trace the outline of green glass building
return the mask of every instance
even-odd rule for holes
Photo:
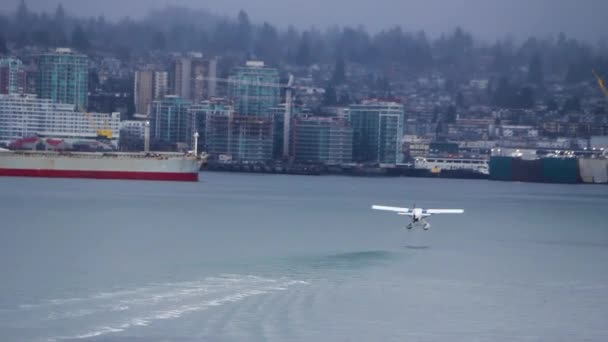
[[[160,100],[153,101],[151,108],[150,121],[150,134],[151,138],[157,141],[173,144],[180,143],[189,144],[191,140],[191,125],[190,112],[191,102],[174,95],[169,95]]]
[[[292,138],[292,147],[294,150],[294,159],[299,162],[308,163],[337,164],[343,164],[352,162],[353,130],[349,123],[344,120],[334,118],[320,117],[309,117],[307,118],[297,118],[294,122]]]
[[[381,164],[394,164],[402,162],[403,157],[402,152],[401,140],[404,132],[404,110],[402,105],[394,102],[369,101],[364,103],[350,106],[349,111],[349,120],[353,128],[353,158],[354,162]]]
[[[272,159],[273,145],[273,122],[271,118],[264,118],[239,115],[225,111],[209,114],[206,118],[205,134],[206,148],[207,153],[213,158],[221,159],[222,155],[234,161],[247,162],[266,162]]]
[[[229,79],[229,98],[234,101],[236,111],[238,115],[249,116],[269,116],[268,110],[273,107],[277,106],[280,100],[279,77],[279,73],[277,69],[265,67],[263,62],[254,61],[250,61],[243,67],[239,67],[235,68],[234,73]]]
[[[206,143],[208,139],[206,134],[207,128],[207,117],[215,115],[216,116],[226,116],[233,112],[233,108],[223,101],[208,100],[197,103],[191,105],[188,111],[189,112],[190,130],[190,141],[189,145],[193,150],[194,146],[193,136],[197,132],[199,133],[198,146],[198,151],[206,151],[207,148]]]
[[[7,57],[9,58],[0,58],[0,94],[21,94],[25,93],[26,85],[26,72],[23,64],[20,59]]]
[[[43,54],[38,57],[37,93],[40,98],[51,99],[58,103],[70,104],[74,105],[76,110],[86,110],[87,106],[88,86],[88,60],[87,56],[73,52],[71,49],[58,49],[53,53],[49,53]]]

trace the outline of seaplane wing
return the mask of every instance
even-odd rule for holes
[[[394,212],[400,215],[412,215],[413,211],[412,210],[408,208],[396,207],[385,206],[377,205],[372,205],[372,209],[377,210],[389,211]]]
[[[428,214],[463,214],[465,210],[461,209],[427,209],[424,211]]]
[[[411,217],[411,222],[405,227],[409,230],[418,225],[422,225],[423,229],[426,230],[430,229],[430,225],[427,220],[431,215],[438,214],[463,214],[465,210],[461,209],[430,209],[416,208],[416,205],[412,208],[407,208],[386,206],[376,205],[372,205],[372,209],[386,211],[394,212],[400,215],[405,215]]]

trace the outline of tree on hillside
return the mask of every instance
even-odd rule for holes
[[[0,54],[8,54],[9,52],[8,47],[7,49],[6,41],[3,35],[0,32]]]
[[[200,30],[198,36],[198,40],[196,43],[197,49],[208,52],[210,49],[210,42],[209,37],[206,31],[204,30]]]
[[[336,90],[333,84],[329,84],[325,89],[323,104],[327,106],[332,106],[337,104],[337,97]]]
[[[54,19],[55,23],[59,25],[63,28],[63,26],[65,22],[66,16],[64,8],[62,4],[60,3],[59,3],[56,9]]]
[[[247,53],[251,51],[252,35],[252,26],[250,22],[249,17],[244,10],[240,10],[238,14],[237,20],[238,24],[237,33],[237,46],[236,48],[241,50]]]
[[[310,60],[310,41],[309,34],[308,32],[304,32],[300,41],[300,45],[299,45],[297,54],[296,55],[296,63],[301,66],[306,66],[310,65],[311,61]]]
[[[12,0],[18,6],[8,15],[0,15],[0,31],[6,40],[6,45],[17,49],[29,45],[42,48],[75,44],[81,46],[94,45],[107,52],[120,53],[123,59],[129,53],[135,57],[146,53],[151,49],[162,51],[186,51],[201,50],[207,53],[238,59],[251,55],[273,66],[294,64],[304,66],[318,63],[322,71],[329,64],[333,84],[337,86],[346,82],[346,65],[360,67],[374,73],[395,75],[395,81],[402,77],[414,76],[432,66],[441,74],[460,83],[463,75],[480,71],[485,66],[490,67],[485,71],[512,76],[514,69],[524,63],[530,67],[523,79],[531,84],[542,85],[544,76],[567,75],[566,83],[593,82],[590,72],[591,67],[608,74],[608,63],[599,64],[597,59],[606,53],[608,44],[598,48],[584,42],[561,35],[555,39],[530,39],[519,45],[509,39],[501,40],[492,46],[477,44],[471,35],[462,29],[457,29],[436,39],[427,36],[422,32],[409,32],[398,26],[371,33],[360,27],[334,27],[324,31],[310,29],[302,33],[292,27],[280,30],[267,23],[260,25],[251,21],[246,12],[242,11],[232,18],[225,18],[182,8],[173,7],[155,11],[140,19],[127,19],[116,21],[107,21],[102,18],[77,18],[70,16],[70,9],[59,4],[51,14],[30,11],[25,0]],[[521,89],[522,84],[513,84],[504,103],[511,103]],[[81,32],[74,32],[79,24]],[[453,90],[450,95],[457,96]]]
[[[164,33],[161,31],[156,31],[153,35],[150,47],[154,50],[159,50],[161,51],[166,49],[166,41]]]
[[[431,123],[436,124],[438,122],[440,113],[440,108],[437,106],[436,105],[433,109],[433,115],[431,121]]]
[[[8,17],[2,14],[0,14],[0,32],[2,32],[4,33],[9,31],[10,27],[10,21]]]
[[[99,88],[101,84],[98,72],[95,70],[90,70],[89,72],[88,83],[88,87],[90,90],[97,89]]]
[[[507,78],[503,77],[499,80],[499,84],[494,92],[493,97],[493,105],[504,108],[532,108],[535,102],[533,90],[529,87],[520,88],[515,85],[510,84]]]
[[[445,122],[451,124],[457,123],[456,122],[457,116],[456,112],[456,108],[453,106],[449,106],[447,109],[446,113],[446,117]]]
[[[68,20],[66,13],[62,4],[60,3],[56,8],[54,16],[51,21],[47,26],[45,30],[49,36],[51,43],[56,46],[65,46],[70,44],[70,42],[67,35],[66,28]]]
[[[532,59],[529,66],[528,73],[528,81],[531,83],[538,85],[542,85],[543,79],[543,73],[541,60],[539,55],[537,53]]]
[[[533,107],[535,102],[534,98],[534,94],[532,89],[528,87],[525,87],[520,90],[519,95],[517,99],[515,104],[514,104],[516,108],[531,108]]]
[[[456,101],[456,105],[460,108],[463,108],[465,105],[464,97],[463,93],[459,91],[456,96],[455,103]]]
[[[590,79],[590,71],[592,68],[590,63],[586,61],[581,61],[577,63],[572,63],[568,65],[567,71],[565,79],[565,82],[573,84],[576,83],[583,82]]]
[[[32,40],[33,44],[42,46],[43,47],[49,47],[51,44],[51,39],[48,31],[44,30],[37,30],[32,33]]]
[[[339,54],[336,60],[335,66],[333,74],[333,78],[332,80],[334,84],[342,84],[346,81],[346,77],[345,64],[344,59],[341,54]]]
[[[547,109],[549,111],[555,111],[559,109],[558,106],[557,102],[553,99],[549,99],[546,103]]]
[[[471,62],[470,56],[473,51],[474,41],[472,35],[458,26],[449,36],[443,35],[435,42],[435,49],[440,57],[441,56],[440,60],[441,64],[447,65],[454,64],[462,64]]]
[[[30,43],[30,41],[28,33],[25,31],[20,31],[15,42],[15,46],[18,48],[20,48],[28,46]]]
[[[233,45],[234,45],[232,37],[234,36],[234,26],[229,21],[225,20],[220,22],[219,22],[213,30],[211,38],[211,44],[214,50],[214,52],[218,54],[233,49]],[[171,36],[169,41],[173,40]]]
[[[72,34],[72,37],[71,42],[73,47],[81,51],[87,51],[90,46],[90,44],[88,38],[83,30],[79,24],[74,30]]]
[[[338,102],[341,106],[347,106],[353,103],[353,100],[350,95],[349,92],[345,91],[344,91],[342,92],[341,92],[339,97]]]
[[[299,32],[291,25],[287,28],[287,31],[281,34],[281,43],[283,46],[284,53],[281,56],[289,62],[295,62],[300,36]]]
[[[260,59],[271,65],[277,65],[281,58],[281,46],[278,33],[274,27],[268,23],[264,23],[258,33],[255,41],[253,45],[254,54]]]
[[[13,27],[11,31],[18,35],[16,38],[24,38],[19,35],[28,36],[29,37],[30,30],[32,29],[32,22],[34,19],[33,13],[30,12],[24,0],[21,0],[14,15],[13,21]],[[29,40],[27,38],[25,41],[21,42],[17,40],[15,46],[19,47],[23,46],[27,46],[29,44]]]
[[[379,92],[380,97],[389,98],[392,96],[392,92],[391,85],[389,80],[387,76],[383,76],[379,78],[374,83],[374,88],[376,88]]]
[[[580,99],[578,96],[573,95],[566,100],[562,108],[562,111],[567,113],[568,112],[577,112],[581,110],[581,106]]]
[[[26,24],[29,18],[30,14],[27,6],[25,2],[25,0],[21,0],[18,6],[16,14],[16,22],[19,24]]]

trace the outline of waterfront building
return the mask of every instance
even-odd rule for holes
[[[250,116],[269,116],[268,110],[278,105],[280,101],[279,74],[278,69],[266,67],[262,61],[248,61],[245,66],[236,68],[233,75],[229,78],[229,98],[234,101],[236,111],[239,115]]]
[[[273,144],[273,123],[271,118],[240,115],[225,111],[206,116],[206,129],[205,136],[207,153],[213,158],[245,162],[265,162],[272,160]]]
[[[395,164],[403,161],[401,141],[404,131],[403,125],[404,119],[404,110],[401,104],[393,102],[371,101],[367,101],[363,103],[350,106],[348,117],[353,129],[353,158],[355,162],[383,164]]]
[[[50,99],[57,103],[72,104],[76,110],[86,110],[87,106],[88,86],[88,59],[86,55],[79,54],[68,48],[58,48],[55,52],[42,54],[38,58],[38,64],[37,91],[39,98],[46,99]]]
[[[0,94],[23,94],[26,90],[26,70],[20,59],[8,57],[0,59]]]
[[[120,134],[120,113],[92,113],[75,111],[73,105],[57,103],[49,99],[41,99],[34,95],[8,94],[10,95],[0,95],[0,140],[7,142],[34,136],[45,138],[52,138],[74,140],[90,140],[97,139],[101,130],[108,132],[106,136],[116,147]]]
[[[142,120],[124,120],[120,122],[120,128],[121,136],[127,136],[131,138],[144,140],[145,136],[145,125],[146,121]]]
[[[299,162],[309,163],[340,164],[350,163],[352,159],[353,135],[353,130],[349,123],[345,120],[335,118],[319,117],[301,117],[294,120],[292,139],[292,147],[294,151],[294,159]]]
[[[188,111],[190,124],[190,137],[194,137],[195,133],[199,132],[198,149],[200,151],[206,150],[206,133],[207,117],[213,115],[226,116],[233,112],[233,108],[222,99],[213,99],[193,104],[190,107]],[[193,149],[193,138],[189,143],[190,148]]]
[[[151,139],[160,142],[171,144],[183,143],[186,144],[190,141],[190,133],[189,110],[191,105],[190,101],[184,99],[178,96],[172,95],[168,95],[163,98],[152,102],[150,117],[150,133]]]

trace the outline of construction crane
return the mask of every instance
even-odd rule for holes
[[[291,82],[287,84],[273,83],[266,83],[253,81],[247,81],[235,79],[227,78],[212,77],[206,78],[206,80],[221,83],[233,84],[254,86],[276,88],[287,88],[303,90],[307,90],[314,89],[314,87],[302,86],[293,84],[293,75],[289,75]]]
[[[598,84],[606,97],[608,98],[608,88],[607,88],[605,80],[600,77],[595,71],[596,70],[592,70],[592,71],[594,75],[597,79]]]
[[[112,138],[112,130],[108,128],[99,128],[93,119],[90,113],[85,111],[84,113],[93,129],[95,129],[98,137],[101,137],[109,140],[110,139]],[[109,128],[109,124],[107,116],[104,120],[104,126]]]
[[[289,140],[291,128],[291,119],[292,115],[291,111],[292,99],[292,90],[294,79],[293,75],[290,74],[286,90],[286,103],[284,117],[283,143],[283,157],[286,161],[290,156],[290,149]]]

